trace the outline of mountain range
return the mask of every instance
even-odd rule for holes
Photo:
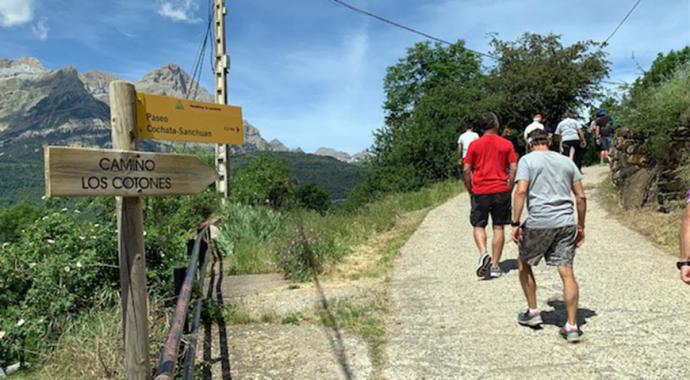
[[[23,57],[15,60],[0,58],[0,192],[0,196],[12,195],[11,199],[31,198],[36,199],[42,191],[43,145],[111,148],[110,116],[108,93],[110,81],[120,79],[114,74],[96,71],[81,73],[72,66],[58,69],[45,68],[36,58]],[[213,102],[213,96],[205,89],[197,84],[185,71],[175,64],[168,64],[147,74],[134,84],[138,91],[155,94]],[[257,152],[276,152],[305,153],[299,148],[291,149],[277,139],[269,141],[263,138],[258,128],[244,120],[245,144],[231,146],[231,154],[239,154]],[[209,144],[180,143],[146,140],[141,140],[140,149],[150,151],[169,151],[181,146],[191,146],[202,149],[213,149]],[[346,163],[356,163],[366,160],[368,156],[366,152],[353,156],[327,148],[320,148],[316,155],[332,157]]]

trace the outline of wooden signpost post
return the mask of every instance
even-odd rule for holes
[[[45,147],[46,196],[117,196],[118,246],[125,349],[125,379],[145,380],[150,376],[148,328],[148,296],[146,284],[146,268],[142,203],[141,196],[193,194],[202,191],[216,179],[217,173],[194,156],[143,152],[138,151],[139,138],[192,141],[210,143],[243,144],[243,134],[241,108],[137,93],[133,85],[123,81],[110,82],[110,93],[112,150],[59,147]]]

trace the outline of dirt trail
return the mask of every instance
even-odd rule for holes
[[[538,298],[546,324],[542,330],[533,330],[516,325],[516,313],[526,306],[515,269],[517,250],[514,244],[507,242],[503,260],[504,269],[510,269],[506,276],[497,280],[478,281],[474,274],[477,256],[468,219],[470,202],[467,194],[462,194],[430,212],[424,222],[403,248],[391,282],[392,309],[387,328],[389,336],[383,377],[390,379],[482,378],[653,379],[690,378],[687,361],[690,344],[690,288],[679,281],[674,258],[658,249],[642,236],[609,217],[595,196],[596,189],[588,189],[589,206],[586,243],[576,256],[575,269],[581,288],[579,319],[583,322],[584,341],[576,345],[568,345],[557,336],[558,327],[566,320],[561,302],[561,284],[556,270],[542,264],[534,269],[538,285]],[[602,168],[587,168],[585,172],[588,187],[596,186],[607,174]]]

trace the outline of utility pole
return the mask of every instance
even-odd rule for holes
[[[227,75],[230,63],[229,57],[226,53],[225,32],[225,17],[227,10],[225,7],[225,0],[214,0],[215,53],[215,95],[217,104],[227,104]],[[216,169],[218,174],[218,178],[216,182],[216,188],[218,192],[223,193],[223,202],[225,202],[229,195],[229,177],[230,173],[229,156],[229,145],[223,144],[216,144]]]

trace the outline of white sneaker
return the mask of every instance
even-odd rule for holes
[[[478,263],[478,265],[476,271],[476,275],[479,277],[485,277],[488,270],[491,264],[491,258],[488,252],[484,252],[480,257]]]

